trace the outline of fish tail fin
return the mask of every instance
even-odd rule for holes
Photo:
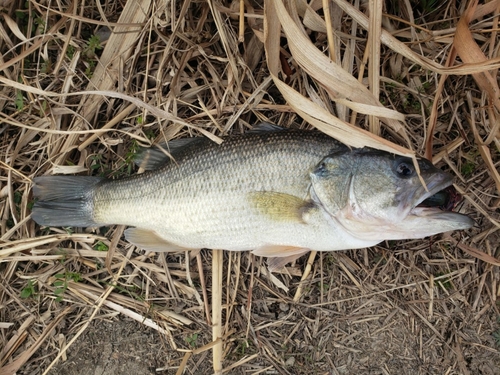
[[[99,177],[75,176],[42,176],[34,179],[33,194],[36,200],[32,212],[32,217],[34,221],[41,225],[48,226],[71,226],[80,227],[96,226],[100,225],[93,220],[92,209],[92,195],[94,188],[104,179]]]

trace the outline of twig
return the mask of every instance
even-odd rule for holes
[[[302,294],[303,287],[303,283],[305,280],[309,275],[317,253],[317,251],[311,251],[310,255],[309,255],[307,263],[303,274],[298,288],[293,299],[294,302],[297,302],[300,298]]]
[[[222,338],[222,274],[223,250],[213,250],[212,263],[212,331],[213,341],[219,341],[213,348],[213,367],[215,374],[222,374],[222,356],[223,350],[221,338]]]
[[[198,252],[196,256],[198,269],[199,271],[199,276],[202,289],[204,306],[205,308],[205,313],[208,325],[212,325],[212,323],[210,315],[210,310],[208,301],[208,297],[206,285],[203,268],[203,265],[200,253]]]

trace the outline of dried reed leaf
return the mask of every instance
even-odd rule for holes
[[[460,137],[445,145],[445,146],[443,150],[441,150],[434,155],[431,160],[433,164],[436,164],[440,162],[444,156],[450,154],[457,149],[465,142],[464,138]]]
[[[485,16],[490,11],[495,11],[500,3],[499,1],[490,2],[487,7],[483,6],[477,9],[477,1],[472,3],[458,22],[453,44],[454,50],[450,51],[446,61],[446,67],[452,66],[457,52],[463,61],[472,65],[478,63],[483,63],[489,61],[476,43],[468,26],[472,19]],[[433,140],[438,114],[438,107],[445,82],[448,76],[447,74],[443,74],[440,78],[433,102],[429,120],[425,145],[425,158],[432,159]],[[477,73],[471,73],[480,87],[489,94],[489,99],[497,109],[500,108],[500,91],[497,83],[490,72],[485,70]],[[481,146],[480,151],[490,170],[492,165],[488,160],[486,150]],[[497,180],[498,172],[494,173],[493,173],[496,182]],[[490,4],[496,2],[496,6]],[[496,118],[491,121],[496,122]]]
[[[58,165],[54,165],[51,171],[52,174],[75,174],[87,171],[88,170],[86,167],[75,165],[77,166]]]
[[[129,102],[140,108],[142,108],[154,115],[190,128],[195,129],[208,138],[217,143],[221,143],[222,139],[202,128],[197,127],[169,113],[142,101],[134,97],[121,93],[113,91],[104,91],[100,90],[92,91],[83,91],[75,93],[60,94],[43,90],[20,83],[0,76],[0,82],[14,88],[42,96],[51,97],[60,97],[86,95],[96,95],[103,98],[110,97],[121,99]],[[42,131],[53,134],[67,134],[72,135],[96,133],[97,134],[104,133],[112,130],[118,131],[108,127],[102,129],[84,130],[71,130],[65,131],[49,129],[39,129],[16,122],[10,124],[32,130]],[[146,144],[148,141],[143,139]],[[117,122],[112,122],[113,125]]]
[[[47,340],[52,332],[60,322],[73,308],[73,306],[67,307],[58,314],[43,331],[41,335],[37,337],[35,342],[25,351],[21,354],[12,362],[0,368],[0,373],[3,375],[15,375],[20,368],[28,361],[31,356],[35,353],[45,340]]]
[[[287,292],[288,294],[289,288],[268,270],[268,268],[262,265],[260,269],[261,274],[265,276],[272,284],[278,288],[283,290],[286,294]]]
[[[304,285],[305,281],[309,275],[313,264],[317,254],[317,251],[311,251],[309,255],[303,275],[301,277],[300,283],[293,298],[294,303],[295,302],[299,301],[302,296],[303,290]]]
[[[315,79],[329,94],[331,99],[335,101],[339,98],[370,105],[375,106],[383,107],[375,96],[362,84],[354,77],[342,68],[342,66],[332,61],[314,46],[310,39],[304,35],[303,29],[301,27],[298,15],[293,7],[288,12],[282,0],[278,0],[272,2],[266,3],[265,14],[267,26],[271,23],[281,24],[288,41],[289,48],[295,60],[301,67],[305,71]],[[398,122],[391,119],[385,119],[389,126],[406,138],[403,125]],[[280,34],[271,36],[277,38]],[[269,52],[267,50],[269,64]],[[267,44],[270,46],[274,44]]]
[[[236,362],[225,368],[224,367],[223,373],[229,373],[231,370],[241,366],[246,363],[251,361],[261,356],[260,352],[255,354],[251,355],[243,357],[243,358]]]
[[[489,264],[500,267],[500,260],[475,248],[474,248],[463,243],[459,243],[457,246],[462,250],[464,251],[473,257],[481,260]]]
[[[440,101],[441,95],[444,88],[444,85],[448,76],[447,74],[443,74],[439,79],[432,104],[431,112],[427,126],[427,131],[425,143],[425,151],[424,155],[428,160],[432,160],[433,148],[433,142],[438,115],[438,108]],[[447,67],[454,59],[455,55],[454,55],[453,50],[449,55],[446,62]]]
[[[167,334],[166,329],[170,330],[174,330],[176,329],[167,325],[165,329],[159,325],[151,319],[144,316],[120,305],[116,303],[106,300],[101,299],[101,296],[95,295],[89,291],[84,289],[79,289],[79,292],[91,298],[93,301],[98,302],[102,301],[102,304],[107,306],[116,311],[124,315],[145,325],[154,329],[163,334]],[[77,284],[73,284],[69,286],[68,285],[68,289],[73,289],[77,288]]]
[[[471,116],[471,126],[475,141],[479,152],[486,166],[489,171],[491,176],[495,182],[497,190],[500,194],[500,175],[492,159],[489,147],[485,145],[481,137],[477,128],[476,122],[473,116]],[[473,106],[470,91],[467,95],[469,104],[471,107]]]
[[[381,36],[381,42],[386,46],[424,68],[438,73],[445,74],[467,75],[495,69],[500,67],[500,58],[490,59],[487,61],[451,67],[447,68],[429,59],[414,52],[407,46],[393,36],[386,30],[382,29]],[[333,0],[339,7],[356,21],[363,29],[368,30],[369,26],[369,19],[360,11],[345,0]]]
[[[475,41],[472,33],[469,28],[469,24],[472,20],[479,0],[475,0],[469,4],[469,6],[458,22],[453,45],[461,59],[465,62],[471,64],[487,62],[489,60],[484,54],[481,49]],[[500,112],[500,89],[497,81],[498,77],[495,73],[494,77],[489,71],[484,71],[471,74],[481,89],[488,93],[489,100]],[[497,0],[490,2],[499,5],[500,1]]]
[[[393,110],[389,108],[373,105],[356,102],[341,98],[337,98],[335,101],[358,113],[367,115],[371,115],[383,118],[404,122],[406,117],[401,113]]]
[[[28,330],[34,322],[35,318],[33,315],[31,315],[26,317],[26,318],[19,327],[14,335],[10,339],[0,352],[0,368],[8,361],[11,356],[19,347],[26,339],[28,335]]]
[[[159,310],[155,312],[168,320],[169,319],[173,320],[175,323],[180,324],[189,325],[194,323],[194,321],[184,316],[168,310]]]
[[[380,38],[382,25],[382,8],[383,4],[381,0],[374,0],[369,2],[370,21],[369,26],[367,50],[370,51],[368,71],[368,76],[370,91],[378,101],[380,89],[380,62],[381,56],[380,52],[381,44]],[[378,135],[380,134],[380,124],[378,118],[372,114],[369,115],[369,129],[371,133]]]
[[[266,2],[265,13],[265,47],[270,74],[273,78],[274,82],[290,106],[307,121],[320,130],[346,144],[355,147],[361,147],[368,146],[394,153],[413,157],[414,153],[409,150],[374,135],[368,132],[342,121],[296,91],[279,79],[280,63],[279,54],[281,25],[289,32],[288,37],[289,42],[295,45],[297,55],[296,58],[301,59],[303,64],[312,64],[313,68],[309,68],[310,72],[321,73],[321,77],[317,77],[327,86],[334,86],[339,81],[355,81],[355,87],[359,87],[360,83],[341,68],[332,68],[332,62],[321,53],[305,38],[287,12],[282,2],[279,0],[275,2]],[[364,92],[369,97],[373,98],[367,89],[363,87],[356,94],[356,90],[350,88],[345,91],[346,97],[355,96],[361,98]],[[293,42],[291,38],[298,38]],[[281,18],[277,15],[281,13]],[[323,67],[327,71],[322,71]],[[281,23],[285,22],[287,26]]]
[[[22,33],[17,24],[13,19],[6,14],[2,12],[2,17],[3,17],[5,21],[7,26],[9,27],[13,34],[23,42],[28,42],[28,40],[23,33]]]
[[[483,144],[478,143],[477,146],[481,156],[485,163],[490,173],[490,175],[493,179],[496,185],[497,192],[500,193],[500,175],[492,159],[489,147]]]
[[[312,6],[303,1],[296,1],[296,7],[299,15],[303,18],[303,22],[306,27],[314,31],[324,33],[328,33],[329,26],[321,16],[316,12]],[[322,5],[325,11],[325,4],[326,0],[322,0]],[[330,20],[330,17],[325,18]],[[329,9],[329,3],[328,6]]]
[[[106,240],[105,237],[87,234],[80,234],[77,233],[73,234],[60,234],[37,237],[38,238],[23,239],[15,241],[0,243],[0,259],[14,253],[23,251],[60,241],[67,240],[72,240],[82,242],[93,243],[100,240]]]
[[[322,0],[322,4],[325,18],[326,28],[325,32],[327,35],[329,54],[330,59],[335,62],[336,60],[336,53],[335,40],[333,28],[330,8],[330,4],[329,0]],[[313,12],[307,12],[307,14],[316,14]],[[304,20],[304,24],[306,25],[306,20]]]
[[[133,47],[137,42],[143,27],[116,26],[114,29],[104,49],[88,86],[88,90],[100,90],[104,91],[113,89],[118,81],[118,73],[122,64],[129,58],[133,51]],[[139,25],[146,21],[149,14],[152,0],[128,0],[125,4],[118,20],[117,24],[135,24]],[[81,117],[76,118],[74,123],[70,129],[83,129],[87,128],[86,122],[90,122],[103,101],[102,97],[97,99],[91,96],[89,97],[83,97],[80,103],[81,111]],[[61,146],[62,154],[56,160],[56,164],[63,164],[67,151],[79,141],[76,135],[70,135]]]
[[[208,343],[206,344],[201,347],[197,348],[192,351],[193,354],[199,354],[205,351],[212,349],[218,345],[221,345],[222,343],[222,339],[220,338],[216,340]]]
[[[456,184],[453,184],[454,188],[479,212],[492,224],[496,227],[500,229],[500,221],[495,220],[490,214],[488,214],[487,210],[478,203],[467,194],[466,191]]]
[[[101,127],[101,129],[111,129],[122,121],[132,112],[136,105],[130,104],[111,120]],[[97,139],[99,135],[97,134],[93,134],[78,146],[78,149],[81,151],[88,147],[91,143]]]
[[[37,50],[46,42],[51,38],[51,35],[55,34],[65,23],[67,21],[67,17],[63,15],[60,20],[51,27],[51,29],[39,36],[30,46],[20,53],[13,58],[6,62],[0,62],[0,71],[5,72],[8,68],[21,61],[25,59],[32,54]]]

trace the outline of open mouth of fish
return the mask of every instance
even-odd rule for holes
[[[452,221],[462,224],[464,228],[470,228],[475,222],[467,216],[453,211],[462,199],[461,194],[455,189],[451,180],[446,180],[432,187],[428,187],[429,191],[423,194],[415,206],[410,212],[410,214],[417,216],[443,220]]]

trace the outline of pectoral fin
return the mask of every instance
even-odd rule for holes
[[[278,257],[268,258],[267,262],[269,271],[273,272],[282,269],[286,265],[294,261],[302,256],[306,253],[310,251],[309,249],[304,249],[306,250],[302,253],[298,253],[290,256],[282,257]]]
[[[310,251],[310,249],[301,247],[286,246],[280,245],[265,245],[267,246],[262,246],[251,251],[254,255],[273,258],[283,258],[287,257],[296,256],[296,255],[300,256]]]
[[[136,246],[141,248],[145,250],[157,252],[169,252],[180,251],[193,250],[191,249],[186,249],[174,244],[170,243],[161,237],[153,230],[148,230],[140,228],[128,228],[125,232],[125,237],[128,241]]]
[[[259,256],[268,257],[268,269],[272,272],[278,270],[282,268],[287,264],[297,259],[311,250],[307,248],[275,245],[266,245],[253,250],[252,253]]]
[[[314,207],[314,203],[302,199],[295,196],[283,193],[266,191],[262,191],[260,192],[253,192],[249,194],[249,198],[253,206],[262,214],[275,221],[286,222],[305,222],[304,217],[310,209]]]

